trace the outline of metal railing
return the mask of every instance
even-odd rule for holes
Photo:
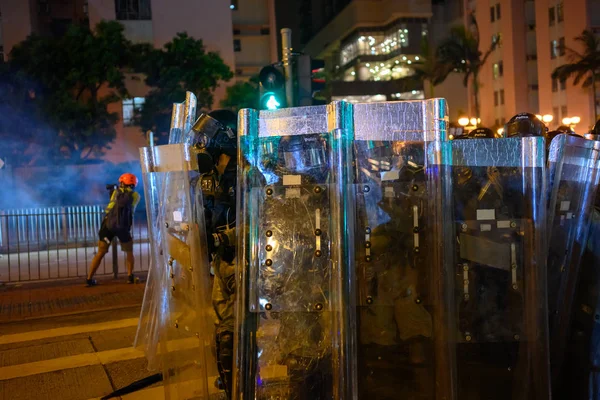
[[[0,211],[0,282],[15,282],[69,278],[86,276],[92,259],[97,252],[98,234],[104,214],[103,206],[77,206],[73,207],[57,207],[30,209],[6,210]],[[150,260],[149,243],[145,212],[136,212],[132,229],[134,244],[134,253],[136,257],[134,271],[147,271]],[[124,252],[120,258],[116,247],[117,243],[113,241],[113,252],[105,257],[97,274],[112,274],[116,277],[120,273],[126,273]]]

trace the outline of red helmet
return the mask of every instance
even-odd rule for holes
[[[137,186],[138,182],[138,181],[137,177],[133,174],[129,173],[124,173],[126,174],[121,175],[119,179],[119,183],[124,185],[131,186]]]

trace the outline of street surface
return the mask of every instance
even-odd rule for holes
[[[132,347],[137,327],[144,288],[144,284],[126,285],[124,276],[116,280],[108,279],[100,280],[100,285],[90,288],[84,287],[79,280],[75,281],[30,284],[19,287],[5,285],[0,288],[0,400],[44,399],[77,400],[98,399],[158,371],[147,371],[147,363],[143,351]],[[145,399],[165,399],[161,382],[150,387],[119,398],[128,400]]]

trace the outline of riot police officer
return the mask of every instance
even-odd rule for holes
[[[195,133],[192,146],[199,175],[196,185],[196,193],[202,193],[209,251],[211,258],[211,272],[214,276],[212,295],[213,307],[217,317],[216,328],[216,337],[217,359],[220,381],[216,383],[231,398],[233,358],[234,307],[235,297],[235,232],[236,202],[235,191],[236,186],[237,142],[236,135],[237,121],[235,113],[227,110],[216,110],[206,114],[202,114],[194,124],[192,128]]]

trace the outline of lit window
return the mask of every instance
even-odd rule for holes
[[[558,57],[559,51],[559,44],[557,40],[552,40],[550,43],[550,53],[551,59],[554,59]]]
[[[142,97],[136,97],[131,99],[123,99],[122,103],[123,105],[123,113],[122,117],[124,126],[132,126],[135,122],[135,117],[139,115],[146,99]]]
[[[500,77],[499,70],[499,65],[498,63],[494,63],[493,66],[493,79],[498,79],[499,75]]]
[[[549,25],[551,26],[555,24],[555,9],[554,7],[550,7],[549,10]]]
[[[115,0],[116,20],[151,20],[151,7],[150,0]]]

